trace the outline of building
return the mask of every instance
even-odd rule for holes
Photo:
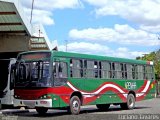
[[[0,58],[7,58],[16,57],[16,55],[20,52],[24,51],[37,50],[51,50],[52,48],[51,44],[48,38],[42,25],[38,24],[36,25],[32,25],[29,20],[24,16],[26,16],[23,10],[22,6],[19,1],[20,0],[0,0]]]

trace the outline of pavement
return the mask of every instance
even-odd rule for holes
[[[83,107],[79,115],[73,115],[69,114],[66,110],[61,111],[63,110],[50,109],[46,114],[47,115],[39,115],[36,111],[35,109],[29,109],[29,112],[24,113],[20,113],[4,114],[0,115],[0,119],[0,120],[154,120],[160,120],[160,98],[156,98],[152,99],[146,100],[136,102],[136,104],[135,109],[131,110],[124,110],[119,107],[121,106],[112,106],[106,111],[102,111],[97,109],[95,105],[89,106],[83,106]],[[14,117],[13,118],[13,119],[10,118]],[[2,118],[3,116],[3,119],[1,119]]]
[[[17,109],[2,109],[0,110],[0,114],[7,114],[18,113],[22,113],[29,112],[29,109],[26,109],[22,107],[23,108]]]
[[[157,97],[155,98],[160,98],[160,94],[159,94],[155,96]]]
[[[35,112],[35,109],[26,109],[23,107],[19,108],[21,109],[13,109],[15,108],[11,109],[0,109],[0,115],[3,114],[11,114],[14,113],[12,114],[17,113],[25,113],[29,112],[27,113],[31,112]],[[160,95],[158,95],[155,97],[159,99],[160,97]],[[87,108],[89,107],[83,106],[83,108]],[[92,105],[91,108],[92,110]],[[114,107],[114,106],[113,105],[113,107]]]

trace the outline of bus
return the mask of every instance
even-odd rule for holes
[[[139,101],[154,98],[155,96],[155,81],[154,70],[152,61],[144,61],[128,59],[112,57],[92,55],[65,52],[57,51],[33,51],[20,53],[17,58],[17,63],[15,64],[14,75],[15,76],[14,83],[14,106],[26,106],[30,108],[35,108],[39,114],[44,114],[50,109],[66,109],[72,114],[76,115],[80,113],[81,106],[88,105],[96,105],[98,109],[105,110],[109,108],[111,104],[116,105],[120,105],[122,109],[134,109],[136,101]]]
[[[14,100],[13,94],[14,96],[13,83],[11,73],[11,69],[14,64],[16,63],[16,59],[15,58],[11,58],[9,59],[0,59],[0,109],[5,108],[12,106],[13,106],[13,98]]]

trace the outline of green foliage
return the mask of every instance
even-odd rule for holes
[[[153,61],[154,62],[154,66],[156,79],[160,79],[160,49],[157,51],[155,51],[148,54],[145,54],[145,55],[141,57],[137,57],[136,59],[138,60],[142,60]]]

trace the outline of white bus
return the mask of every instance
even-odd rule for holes
[[[11,58],[9,59],[0,59],[0,109],[6,108],[8,106],[13,106],[13,102],[14,96],[13,98],[14,93],[13,86],[13,81],[11,75],[11,66],[12,68],[15,63],[16,63],[16,59],[15,58]]]

